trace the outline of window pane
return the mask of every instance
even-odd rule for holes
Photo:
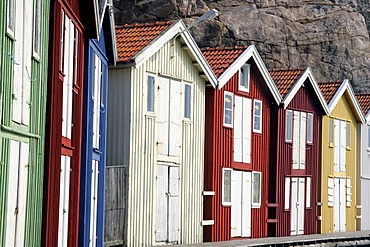
[[[8,29],[13,32],[14,32],[15,16],[15,0],[8,0]]]
[[[41,14],[41,0],[37,0],[35,1],[34,14],[34,40],[33,42],[34,52],[38,54],[40,53],[40,36],[41,20],[40,22]]]
[[[350,147],[350,129],[351,127],[350,123],[347,123],[346,128],[346,143],[347,147]]]
[[[240,90],[244,91],[249,92],[250,70],[250,65],[248,64],[246,64],[240,68],[239,77],[239,90]]]
[[[154,82],[154,77],[150,76],[148,76],[147,84],[147,111],[150,112],[154,112],[154,86],[155,80]]]
[[[254,101],[254,121],[253,130],[256,131],[261,131],[262,129],[262,102],[260,101]]]
[[[252,203],[255,204],[260,204],[260,199],[261,181],[261,173],[253,173],[253,199]]]
[[[189,118],[190,120],[191,110],[191,85],[187,84],[185,84],[185,107],[184,111],[185,109],[184,116],[185,118]]]
[[[224,125],[232,126],[233,108],[233,95],[230,93],[225,92],[224,97]]]
[[[332,144],[333,144],[333,135],[334,123],[333,119],[330,119],[329,126],[329,143]]]
[[[231,170],[228,170],[224,169],[223,174],[223,202],[231,202]]]
[[[307,136],[307,141],[308,143],[312,143],[313,133],[313,114],[310,114],[309,112],[308,117],[308,124],[307,133],[308,131]]]
[[[287,111],[286,114],[286,140],[288,141],[292,141],[292,111]]]

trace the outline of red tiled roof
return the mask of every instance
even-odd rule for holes
[[[139,24],[127,24],[120,26],[116,26],[116,34],[118,57],[118,62],[125,62],[129,61],[140,51],[144,48],[160,34],[172,24],[172,22],[162,22]]]
[[[221,76],[230,66],[246,49],[248,47],[244,46],[235,46],[235,47],[213,48],[207,48],[201,49],[204,56],[215,74],[217,78]]]
[[[284,98],[285,96],[303,73],[306,70],[302,68],[298,68],[296,69],[283,69],[279,70],[275,69],[269,71],[269,72],[279,91],[282,97]]]
[[[370,94],[359,94],[361,95],[356,95],[356,97],[359,103],[364,114],[365,115],[369,112],[370,108]]]
[[[339,81],[333,82],[334,81],[328,82],[321,82],[319,83],[319,87],[327,103],[329,104],[335,94],[341,85],[343,81],[337,80]]]

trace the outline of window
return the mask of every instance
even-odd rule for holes
[[[155,81],[153,76],[148,76],[147,81],[147,111],[150,112],[154,112],[154,107],[155,89]]]
[[[312,143],[313,141],[313,115],[312,113],[308,113],[307,118],[307,143]]]
[[[92,57],[93,72],[94,74],[92,81],[92,90],[93,112],[93,148],[99,151],[100,147],[100,112],[101,102],[100,104],[101,97],[102,75],[102,63],[98,55],[94,54]]]
[[[333,137],[334,139],[333,133],[334,135],[334,121],[335,120],[331,119],[329,121],[329,145],[333,145],[334,142]]]
[[[293,113],[291,110],[287,110],[286,113],[286,131],[285,129],[286,135],[286,141],[288,142],[292,142],[292,133],[293,133],[292,129]]]
[[[368,150],[370,150],[370,126],[368,126]]]
[[[190,119],[191,117],[191,85],[189,84],[185,84],[185,91],[184,108],[184,116],[185,118]]]
[[[225,91],[224,96],[224,121],[223,125],[226,127],[232,127],[233,125],[233,94],[229,92]]]
[[[35,55],[38,59],[40,56],[40,43],[41,25],[41,0],[35,0],[34,5],[35,3],[34,10],[34,34],[33,47],[34,57]]]
[[[7,30],[10,35],[14,36],[15,26],[15,0],[8,0],[7,18]]]
[[[350,132],[351,124],[347,122],[346,127],[346,146],[349,147],[350,147],[350,140],[351,142],[350,137]]]
[[[258,100],[254,100],[254,112],[253,127],[253,131],[258,133],[262,133],[262,101]]]
[[[252,172],[252,207],[260,207],[261,205],[261,172]]]
[[[223,168],[222,171],[222,205],[225,206],[231,206],[231,179],[232,169],[227,168]]]
[[[240,91],[249,92],[250,78],[250,65],[248,64],[246,64],[242,66],[239,71],[239,89]]]

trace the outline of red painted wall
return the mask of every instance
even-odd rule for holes
[[[252,65],[251,70],[250,93],[238,91],[238,74],[237,72],[221,90],[211,88],[207,88],[206,95],[206,115],[205,150],[205,191],[215,191],[215,196],[204,196],[204,219],[214,219],[214,225],[210,226],[204,226],[204,241],[221,241],[230,240],[231,207],[222,206],[222,167],[234,168],[235,170],[258,171],[262,171],[261,208],[252,208],[252,229],[251,238],[267,237],[267,216],[266,205],[268,197],[268,181],[269,155],[270,135],[270,111],[271,105],[274,101],[257,67],[252,60],[247,62]],[[224,91],[232,92],[236,95],[262,100],[263,104],[262,111],[262,118],[263,124],[262,134],[257,134],[252,132],[251,149],[251,165],[244,165],[244,168],[233,162],[233,128],[228,128],[223,126],[223,121]]]
[[[317,233],[317,208],[318,196],[317,192],[319,159],[320,141],[319,136],[321,125],[321,117],[324,113],[317,97],[313,90],[310,82],[304,82],[305,87],[301,87],[286,109],[296,110],[313,113],[313,144],[306,144],[306,169],[300,173],[292,173],[292,143],[285,143],[285,132],[286,110],[281,107],[274,107],[272,110],[271,130],[272,134],[272,140],[270,153],[271,157],[270,170],[270,179],[269,202],[273,204],[278,204],[277,207],[271,207],[268,209],[269,215],[269,219],[276,219],[278,222],[269,224],[269,236],[290,236],[291,219],[289,210],[284,210],[285,190],[285,176],[311,176],[311,208],[305,209],[304,222],[304,234],[313,234]]]
[[[78,221],[80,185],[81,136],[83,83],[84,53],[84,35],[80,20],[75,17],[79,16],[79,1],[67,1],[74,2],[72,6],[60,1],[52,1],[50,17],[51,23],[50,27],[49,60],[49,69],[47,113],[47,130],[45,150],[45,168],[43,218],[42,246],[58,246],[58,223],[59,217],[60,183],[61,155],[66,155],[71,157],[70,189],[69,208],[68,237],[68,246],[77,246],[78,242]],[[62,136],[62,98],[64,76],[59,70],[60,66],[62,21],[61,18],[62,9],[73,21],[79,32],[79,48],[78,46],[79,57],[75,82],[78,82],[74,88],[73,101],[73,118],[72,138],[69,140]]]

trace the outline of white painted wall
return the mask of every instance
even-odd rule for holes
[[[370,151],[367,150],[368,144],[368,127],[370,124],[370,120],[367,124],[361,125],[361,129],[360,133],[361,137],[357,139],[360,141],[359,146],[361,147],[360,151],[361,159],[361,203],[362,207],[361,212],[362,216],[361,223],[361,230],[370,230],[370,199],[369,195],[370,181]]]

